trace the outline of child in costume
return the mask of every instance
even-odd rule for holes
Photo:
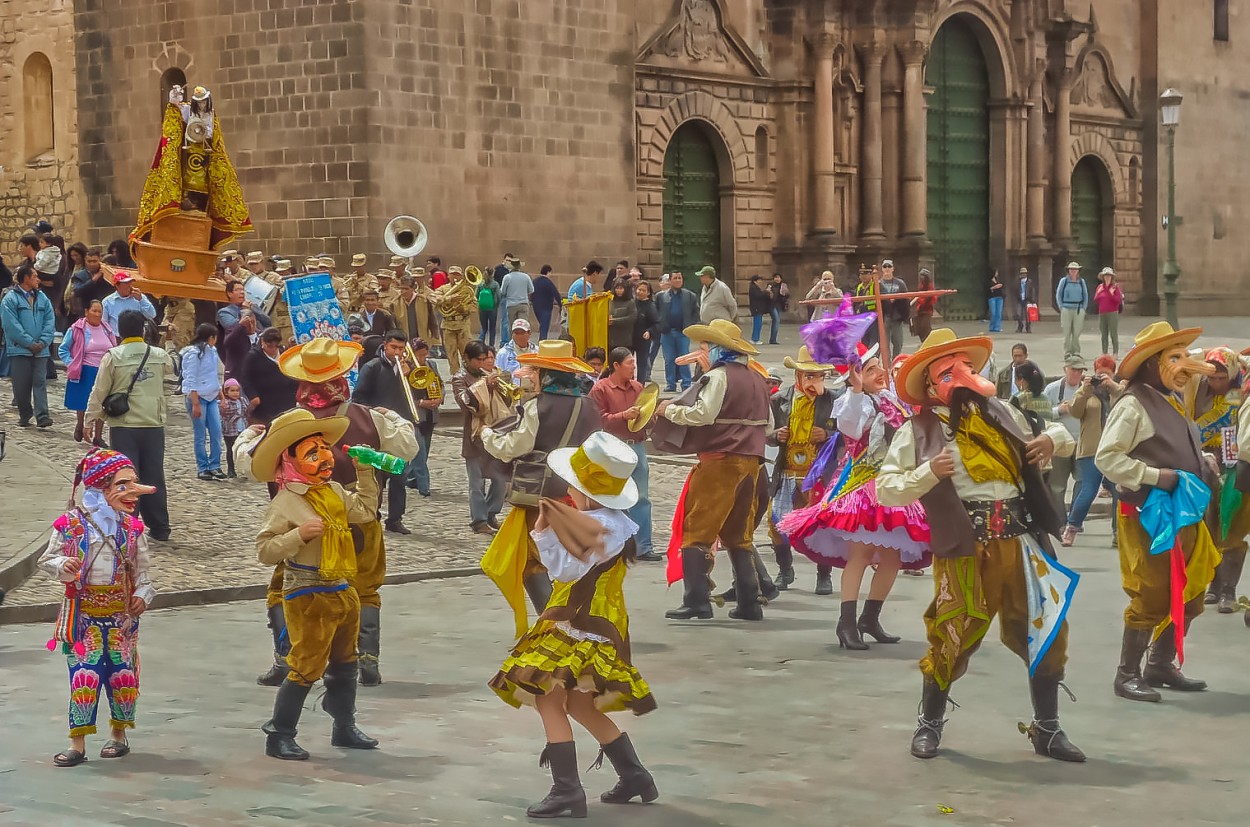
[[[360,599],[348,580],[357,574],[357,553],[349,525],[365,525],[375,520],[379,500],[376,474],[358,465],[357,490],[350,492],[331,479],[336,468],[331,446],[338,445],[351,424],[347,416],[318,417],[299,407],[277,417],[252,450],[251,473],[260,482],[275,482],[279,489],[268,508],[256,541],[259,561],[271,565],[284,563],[283,590],[285,620],[290,642],[286,663],[289,670],[276,695],[273,716],[263,728],[267,735],[266,755],[285,760],[304,760],[310,756],[294,740],[304,702],[313,684],[325,675],[323,709],[333,717],[332,746],[370,750],[378,744],[355,726],[355,706],[358,674],[357,641],[360,623]]]
[[[53,757],[57,767],[71,767],[85,762],[85,735],[96,734],[96,715],[101,692],[107,694],[110,710],[110,737],[100,753],[101,758],[121,758],[130,752],[125,730],[133,728],[139,691],[138,622],[156,592],[148,576],[149,559],[143,521],[134,515],[139,497],[156,489],[140,484],[132,461],[120,452],[100,449],[87,454],[78,465],[69,511],[56,519],[49,543],[38,565],[65,585],[65,595],[49,650],[54,650],[58,641],[68,661],[70,681],[69,717],[71,748]],[[76,505],[74,496],[80,483],[86,486],[81,507]]]
[[[600,796],[604,803],[624,804],[639,796],[646,803],[659,797],[653,778],[639,760],[628,737],[604,713],[628,709],[638,716],[654,710],[657,705],[646,683],[631,662],[627,612],[622,589],[627,567],[636,553],[633,537],[638,527],[624,512],[637,501],[638,489],[631,477],[637,458],[631,447],[603,431],[591,434],[580,447],[557,448],[547,455],[549,468],[569,485],[569,497],[574,505],[543,497],[532,536],[543,563],[556,582],[546,609],[516,645],[489,685],[509,705],[533,704],[542,718],[547,742],[540,758],[540,766],[550,765],[554,784],[545,799],[526,810],[532,818],[586,817],[586,797],[579,778],[571,718],[593,735],[600,745],[599,765],[605,755],[619,775],[617,786]]]
[[[855,650],[869,649],[862,636],[867,633],[881,643],[896,643],[901,639],[884,631],[880,623],[880,611],[894,584],[900,568],[923,569],[930,563],[929,527],[923,506],[917,501],[901,507],[884,507],[877,498],[875,479],[894,433],[909,419],[909,411],[888,386],[888,375],[878,355],[860,345],[859,364],[848,368],[849,393],[837,400],[834,409],[838,428],[847,447],[829,490],[819,503],[790,513],[778,526],[796,548],[819,565],[833,565],[843,569],[841,580],[841,614],[836,631],[840,647]],[[871,564],[875,569],[864,611],[857,619],[858,599],[864,573]]]

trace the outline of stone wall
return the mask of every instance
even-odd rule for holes
[[[71,243],[82,233],[78,154],[76,87],[72,44],[73,20],[69,0],[0,0],[0,203],[0,255],[11,261],[16,249],[16,241],[37,220],[46,219]],[[48,68],[51,76],[51,96],[47,94]]]

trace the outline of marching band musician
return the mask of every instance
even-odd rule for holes
[[[474,288],[466,279],[462,267],[452,266],[448,272],[450,282],[431,291],[430,296],[431,303],[439,310],[442,316],[442,328],[443,344],[452,374],[459,372],[464,349],[470,338],[470,314],[476,306],[476,297]]]

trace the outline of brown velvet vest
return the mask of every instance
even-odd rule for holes
[[[1129,456],[1155,468],[1191,472],[1201,479],[1215,492],[1219,490],[1218,483],[1203,460],[1200,438],[1195,424],[1180,412],[1161,392],[1144,383],[1132,381],[1123,395],[1134,397],[1142,407],[1155,432],[1153,436],[1141,442],[1129,452]],[[1144,504],[1152,486],[1144,485],[1134,492],[1119,489],[1119,495],[1124,502],[1139,507]]]
[[[986,421],[1002,433],[1014,451],[1023,479],[1023,495],[1034,538],[1050,555],[1054,554],[1049,535],[1057,536],[1063,525],[1039,468],[1026,462],[1024,446],[1031,439],[1019,427],[1004,403],[996,398],[987,399]],[[960,557],[974,555],[976,547],[976,538],[972,521],[955,488],[953,479],[947,478],[939,482],[931,491],[920,498],[928,516],[931,530],[931,547],[934,555],[940,557]],[[931,408],[924,408],[913,419],[917,465],[935,458],[948,443],[944,424]]]
[[[764,379],[745,364],[731,361],[721,367],[726,373],[727,385],[721,409],[713,425],[690,428],[683,445],[683,451],[691,453],[726,453],[764,458],[765,454],[765,435],[769,418],[769,393]]]

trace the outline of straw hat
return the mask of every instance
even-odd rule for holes
[[[1167,321],[1157,321],[1142,329],[1135,337],[1133,347],[1121,362],[1118,373],[1121,378],[1130,379],[1148,358],[1172,347],[1189,347],[1202,333],[1202,328],[1189,328],[1175,331]]]
[[[518,364],[530,365],[538,368],[565,372],[595,374],[595,369],[579,358],[575,356],[573,343],[562,340],[541,340],[538,345],[538,350],[533,353],[522,353],[517,355]]]
[[[800,347],[797,360],[787,355],[783,361],[784,367],[798,371],[813,372],[825,372],[835,370],[833,365],[818,363],[812,358],[808,347],[805,345]]]
[[[925,404],[928,399],[926,388],[927,368],[937,359],[957,353],[967,353],[971,358],[975,372],[980,372],[989,360],[993,348],[992,339],[984,336],[958,338],[952,329],[940,328],[932,331],[921,347],[900,366],[896,378],[896,389],[900,398],[907,403],[917,405]]]
[[[260,482],[273,482],[282,453],[292,446],[311,436],[320,434],[333,446],[342,438],[350,424],[349,418],[336,416],[318,419],[308,410],[295,408],[280,415],[271,422],[265,434],[253,450],[251,467],[253,476]]]
[[[363,350],[361,344],[319,337],[304,344],[290,348],[281,354],[278,361],[281,372],[291,378],[317,384],[330,381],[343,375],[352,369]]]
[[[692,325],[684,329],[683,334],[695,343],[706,342],[713,345],[719,345],[739,353],[750,354],[754,355],[759,353],[757,348],[744,338],[742,330],[739,326],[728,320],[717,319],[706,325],[700,324]]]
[[[620,510],[628,509],[638,502],[638,487],[631,478],[638,461],[634,449],[618,438],[602,430],[589,435],[580,447],[557,448],[548,454],[547,463],[554,473],[571,486],[604,507]]]
[[[658,402],[660,387],[656,382],[648,382],[643,389],[635,404],[640,410],[639,416],[627,421],[627,428],[632,432],[639,432],[648,425],[654,414]]]

